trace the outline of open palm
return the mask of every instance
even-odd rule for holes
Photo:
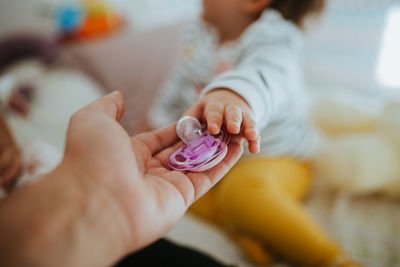
[[[183,172],[170,170],[166,164],[168,155],[181,144],[177,137],[174,124],[155,131],[130,137],[118,122],[124,111],[124,102],[121,93],[114,93],[98,100],[76,113],[71,120],[67,137],[67,147],[64,161],[68,164],[73,162],[73,166],[81,165],[80,172],[84,173],[79,176],[89,177],[90,181],[81,182],[83,189],[89,191],[96,190],[100,191],[107,205],[112,205],[117,212],[115,220],[122,221],[118,225],[124,229],[122,238],[130,249],[134,250],[146,245],[160,237],[173,226],[191,204],[218,182],[240,157],[242,150],[239,138],[233,138],[228,147],[228,153],[222,162],[210,170],[200,173]]]

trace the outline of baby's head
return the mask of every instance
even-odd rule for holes
[[[246,19],[250,21],[256,21],[258,18],[266,8],[274,9],[280,12],[284,18],[301,27],[305,18],[309,15],[317,13],[321,11],[324,5],[325,0],[203,0],[203,19],[214,26],[221,27],[227,27],[232,24],[241,19]]]

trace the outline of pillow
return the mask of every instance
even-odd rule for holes
[[[181,26],[177,25],[173,25],[144,32],[136,32],[129,28],[114,35],[108,38],[85,42],[66,45],[62,50],[61,62],[70,64],[83,70],[89,74],[102,85],[107,93],[115,90],[119,90],[124,94],[126,102],[126,112],[122,122],[128,131],[132,133],[137,125],[142,121],[158,90],[172,69],[179,55],[180,47],[180,38]]]

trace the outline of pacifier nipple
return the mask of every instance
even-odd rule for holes
[[[176,127],[176,130],[179,137],[188,147],[192,147],[192,144],[196,142],[195,141],[200,139],[202,136],[202,131],[201,133],[202,128],[200,123],[196,118],[189,116],[185,116],[179,120]]]
[[[203,129],[201,123],[196,118],[189,116],[185,116],[178,121],[176,128],[177,133],[180,138],[185,144],[170,155],[168,159],[168,164],[172,169],[181,170],[204,171],[214,166],[223,159],[227,151],[227,143],[229,142],[230,136],[228,133],[222,130],[219,135],[212,135],[207,129]]]

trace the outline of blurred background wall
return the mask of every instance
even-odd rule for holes
[[[324,14],[316,25],[311,25],[307,34],[304,63],[306,79],[310,86],[322,89],[328,89],[342,87],[366,91],[377,90],[384,88],[400,88],[400,80],[395,77],[400,77],[400,20],[400,2],[396,0],[329,0]],[[396,76],[392,72],[397,72]]]
[[[305,44],[304,64],[305,76],[309,88],[320,90],[352,89],[371,93],[375,93],[379,90],[386,89],[392,90],[400,87],[400,1],[396,0],[328,0],[327,8],[321,18],[312,20],[308,26],[307,37]],[[129,22],[129,25],[137,30],[144,30],[179,21],[191,19],[198,15],[201,11],[201,0],[107,0],[116,6],[125,16]],[[8,33],[13,33],[19,30],[32,30],[51,35],[56,31],[51,19],[52,9],[58,4],[64,2],[73,2],[78,0],[1,0],[0,7],[0,37]]]

